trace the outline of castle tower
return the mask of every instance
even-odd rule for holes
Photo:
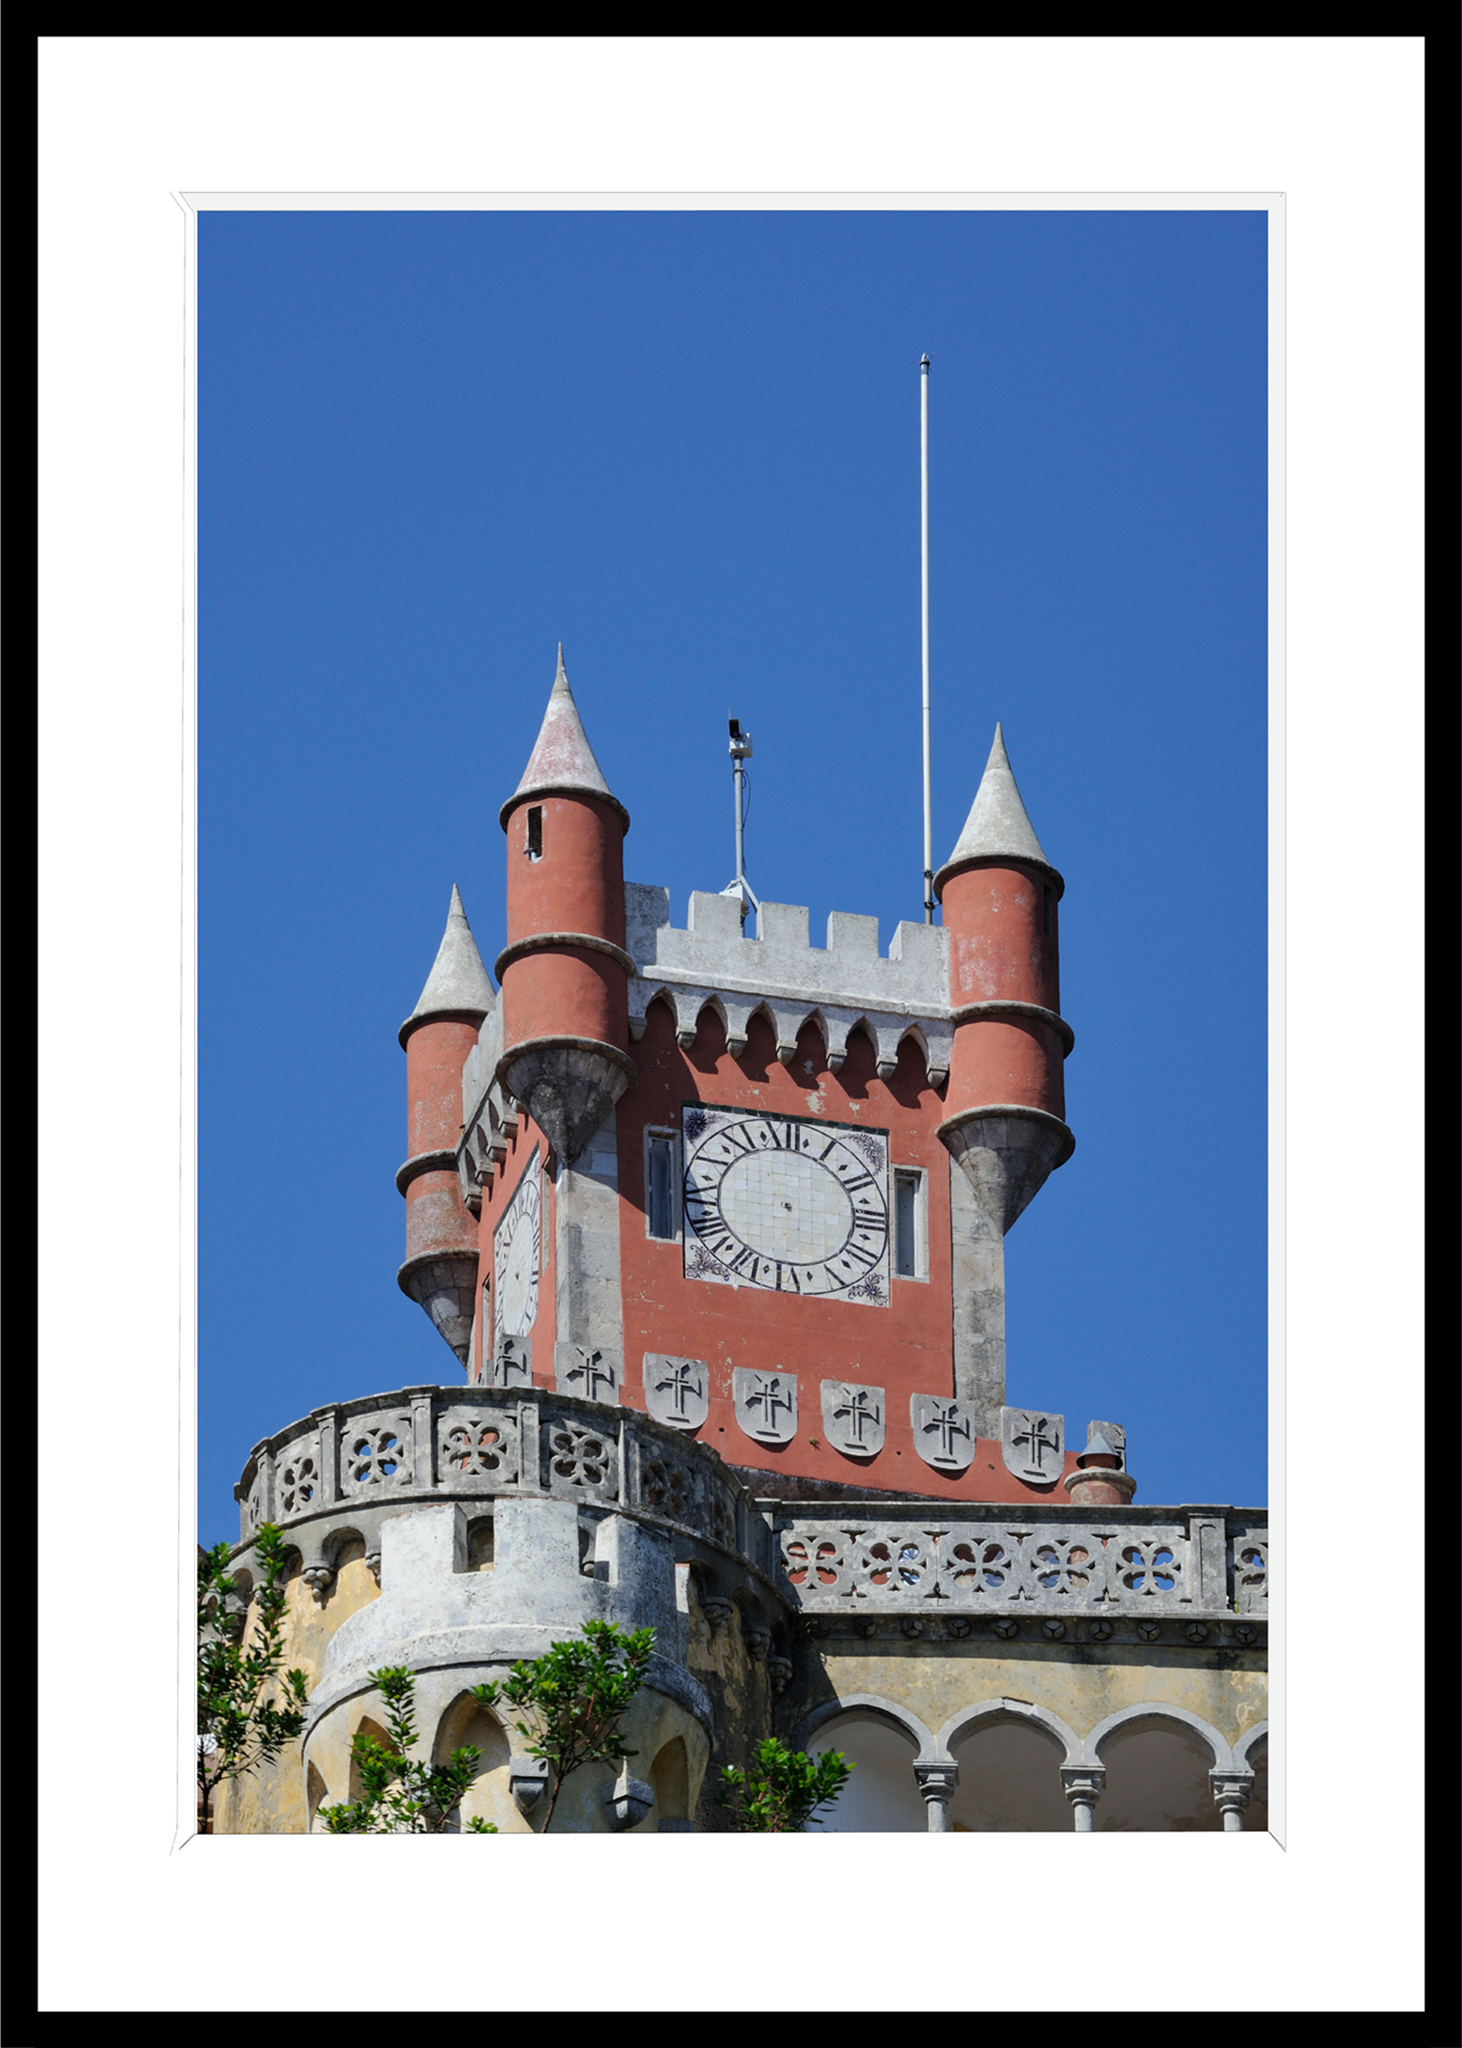
[[[414,1012],[400,1027],[399,1037],[407,1056],[408,1102],[408,1156],[395,1177],[407,1204],[407,1256],[397,1275],[401,1289],[422,1306],[464,1367],[468,1361],[478,1260],[477,1225],[462,1201],[455,1154],[461,1131],[461,1070],[496,999],[454,884],[446,928],[435,961]]]
[[[277,1522],[299,1559],[284,1652],[310,1689],[299,1746],[220,1796],[219,1833],[308,1832],[357,1791],[354,1742],[381,1715],[375,1673],[413,1671],[420,1760],[473,1744],[481,1765],[461,1812],[521,1834],[542,1824],[544,1772],[475,1690],[596,1620],[655,1631],[655,1658],[624,1725],[644,1778],[585,1766],[561,1789],[554,1832],[714,1830],[720,1766],[745,1767],[763,1730],[797,1750],[832,1738],[857,1764],[841,1827],[948,1832],[1234,1828],[1261,1811],[1268,1536],[1262,1510],[1136,1507],[1123,1427],[1094,1421],[1079,1456],[1023,1371],[1006,1403],[1002,1240],[1073,1141],[1064,1119],[1056,912],[1063,885],[1026,818],[999,731],[964,832],[936,880],[944,924],[900,923],[883,950],[876,918],[834,911],[815,944],[806,906],[765,902],[749,938],[735,896],[693,892],[681,927],[663,886],[623,881],[625,815],[589,749],[561,659],[523,781],[506,804],[508,937],[492,988],[456,893],[432,974],[401,1034],[409,1069],[408,1248],[399,1283],[431,1316],[470,1376],[341,1395],[255,1445],[240,1478],[239,1611],[259,1584],[258,1533]],[[1123,1744],[1108,1785],[1106,1742]]]
[[[636,966],[626,951],[622,842],[630,817],[609,789],[593,755],[568,683],[560,645],[557,672],[540,733],[520,783],[499,814],[507,839],[507,945],[496,963],[503,1001],[501,1080],[537,1123],[563,1166],[571,1165],[636,1075],[628,1053],[627,977]]]

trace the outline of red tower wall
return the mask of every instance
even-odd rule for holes
[[[478,1027],[470,1021],[442,1019],[423,1022],[410,1029],[406,1042],[408,1109],[408,1162],[427,1155],[453,1153],[461,1133],[461,1070],[478,1037]],[[463,1203],[455,1167],[416,1173],[405,1186],[407,1263],[433,1252],[463,1251],[476,1248],[477,1225]]]
[[[950,1000],[955,1010],[988,1003],[1019,1003],[1059,1015],[1058,885],[1034,865],[1000,862],[969,867],[947,878],[942,887],[943,921],[949,934]],[[957,1024],[945,1115],[950,1117],[983,1104],[1026,1104],[1064,1119],[1064,1036],[1056,1026],[1039,1018],[1004,1011],[963,1018]]]
[[[998,1444],[982,1441],[967,1472],[954,1477],[930,1467],[913,1448],[909,1395],[954,1393],[949,1156],[936,1133],[947,1112],[912,1039],[904,1041],[895,1073],[885,1081],[876,1076],[873,1045],[855,1032],[842,1070],[831,1073],[816,1026],[804,1026],[790,1067],[777,1060],[771,1029],[760,1015],[750,1021],[745,1051],[734,1058],[726,1049],[724,1028],[713,1009],[702,1010],[695,1044],[680,1048],[668,1004],[656,1001],[634,1051],[640,1081],[618,1103],[621,1266],[625,1360],[624,1404],[644,1409],[642,1358],[647,1351],[705,1359],[711,1369],[710,1414],[698,1433],[734,1464],[863,1489],[901,1491],[958,1499],[1066,1501],[1057,1488],[1028,1488],[1005,1468]],[[680,1130],[682,1106],[695,1102],[858,1125],[888,1132],[891,1167],[918,1167],[927,1174],[928,1276],[918,1279],[893,1275],[888,1308],[687,1279],[682,1244],[646,1236],[645,1137],[649,1130]],[[824,1378],[863,1381],[886,1389],[886,1447],[872,1460],[846,1456],[823,1441],[820,1384]],[[731,1373],[737,1365],[798,1375],[799,1421],[796,1440],[780,1451],[744,1435],[734,1416]]]
[[[624,947],[623,820],[618,810],[586,794],[524,799],[507,821],[507,946],[499,962],[503,1009],[504,1050],[539,1037],[578,1037],[628,1049],[626,967],[613,953],[569,944],[515,953],[521,942],[551,935],[585,935],[605,941],[619,953]],[[534,860],[527,852],[529,813],[535,808],[542,812],[542,855]]]
[[[439,1150],[454,1150],[461,1132],[461,1074],[466,1060],[478,1040],[478,1026],[471,1021],[433,1020],[412,1027],[406,1043],[408,1110],[408,1159]]]

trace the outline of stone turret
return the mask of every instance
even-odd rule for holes
[[[1004,1235],[1054,1169],[1070,1157],[1075,1141],[1064,1120],[1063,1062],[1074,1036],[1059,1014],[1058,905],[1065,883],[1048,861],[1024,810],[998,724],[991,753],[963,833],[934,882],[949,933],[950,999],[956,1031],[941,1139],[963,1167],[990,1222]]]
[[[408,1059],[408,1156],[395,1177],[407,1204],[407,1257],[397,1276],[401,1289],[422,1306],[462,1364],[468,1364],[478,1261],[477,1224],[463,1203],[456,1164],[463,1064],[476,1044],[479,1027],[494,1003],[494,994],[454,884],[446,928],[435,961],[417,1005],[398,1033]]]
[[[937,1132],[963,1177],[964,1190],[953,1187],[956,1390],[972,1403],[984,1429],[996,1431],[1006,1392],[1003,1238],[1053,1169],[1070,1157],[1075,1142],[1065,1122],[1062,1064],[1074,1036],[1060,1016],[1057,908],[1065,883],[1048,861],[1026,814],[998,727],[977,795],[955,849],[934,880],[947,934],[950,1018],[954,1034],[944,1118]]]
[[[622,842],[629,820],[623,805],[611,794],[590,747],[566,675],[560,646],[557,672],[538,740],[518,788],[499,814],[507,837],[507,945],[496,963],[503,1003],[503,1049],[498,1072],[503,1084],[531,1115],[564,1165],[571,1165],[636,1076],[628,1051],[627,977],[636,967],[626,950]]]

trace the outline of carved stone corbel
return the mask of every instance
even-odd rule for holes
[[[518,1810],[527,1818],[537,1806],[547,1787],[551,1770],[545,1760],[517,1755],[509,1760],[509,1791]]]
[[[626,1763],[614,1783],[601,1787],[601,1802],[608,1812],[611,1828],[616,1832],[624,1831],[636,1825],[645,1818],[654,1802],[654,1793],[651,1785],[631,1776]]]

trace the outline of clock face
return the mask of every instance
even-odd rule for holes
[[[496,1329],[499,1335],[522,1336],[529,1334],[537,1314],[541,1239],[541,1189],[540,1156],[535,1152],[494,1234],[494,1268],[497,1297]]]
[[[886,1133],[853,1127],[692,1105],[684,1108],[684,1268],[686,1277],[880,1305],[889,1302],[888,1147]]]

